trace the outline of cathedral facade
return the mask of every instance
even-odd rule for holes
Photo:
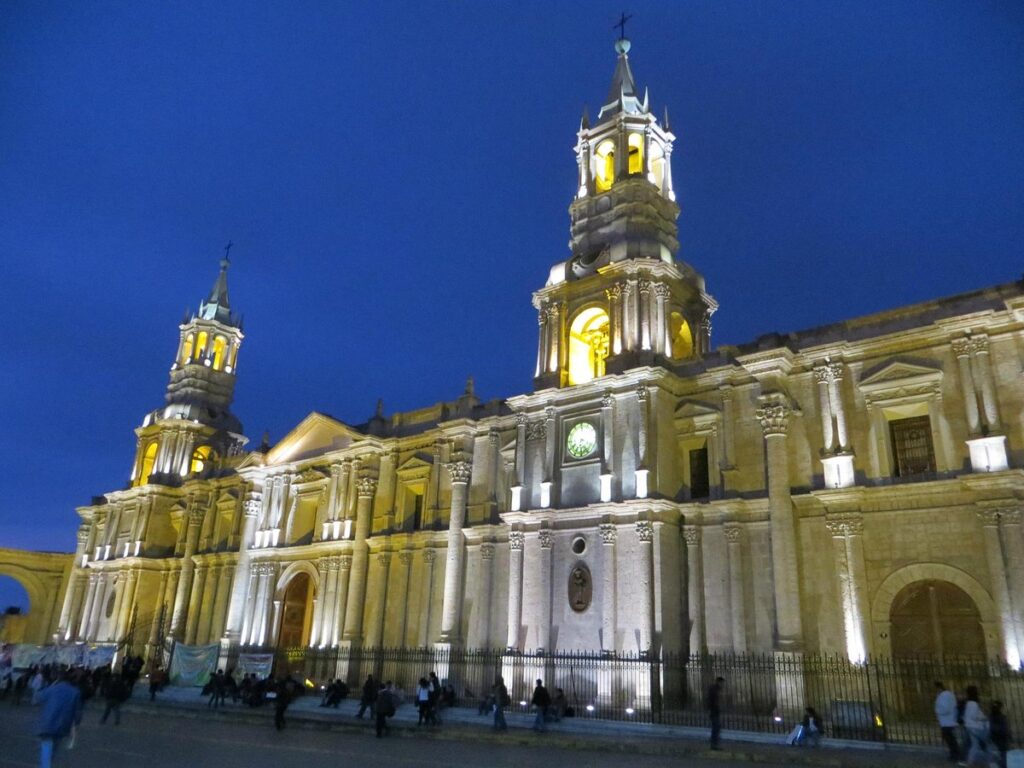
[[[711,319],[718,306],[696,268],[680,259],[671,160],[674,135],[634,84],[626,40],[619,40],[611,89],[593,123],[584,115],[576,142],[577,192],[570,206],[570,254],[532,296],[539,327],[533,392],[484,403],[471,385],[455,400],[350,425],[315,411],[275,445],[252,449],[231,407],[245,334],[228,301],[226,260],[209,298],[183,321],[164,402],[139,425],[130,484],[77,509],[81,522],[74,562],[45,633],[55,642],[128,642],[133,652],[148,653],[169,638],[188,645],[220,644],[225,657],[244,648],[473,648],[552,653],[569,650],[616,655],[738,651],[841,653],[854,663],[876,655],[965,653],[998,657],[1019,668],[1024,647],[1024,423],[1024,285],[1012,283],[738,346],[711,346]]]

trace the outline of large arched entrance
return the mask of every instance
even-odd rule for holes
[[[278,634],[278,647],[286,649],[305,647],[309,645],[313,612],[314,587],[308,573],[298,572],[290,579],[284,593],[281,610],[281,622]]]
[[[984,657],[986,653],[985,638],[978,607],[966,592],[952,583],[938,580],[924,580],[907,585],[897,594],[890,608],[892,651],[894,657],[927,657],[936,659]]]

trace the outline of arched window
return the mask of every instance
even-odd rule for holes
[[[949,657],[959,658],[985,656],[985,638],[978,609],[971,597],[956,585],[945,581],[925,580],[908,585],[898,593],[890,609],[892,652],[896,658],[924,656],[938,658]]]
[[[659,191],[663,191],[665,160],[664,153],[662,147],[656,143],[652,143],[650,147],[649,158],[649,164],[650,170],[648,174],[648,180],[657,187]]]
[[[605,363],[609,353],[609,317],[601,307],[590,307],[580,312],[573,321],[570,328],[568,348],[568,365],[569,383],[574,385],[584,383],[605,375]]]
[[[212,451],[210,446],[197,446],[192,453],[189,470],[189,474],[198,474],[203,472],[211,463]]]
[[[638,133],[631,133],[628,138],[628,161],[628,174],[641,174],[643,171],[643,136]]]
[[[140,470],[136,480],[136,485],[145,485],[148,481],[149,476],[153,473],[158,447],[158,442],[154,440],[146,446],[143,453]]]
[[[221,370],[224,365],[227,347],[226,339],[222,336],[216,336],[213,345],[213,361],[212,366],[214,370]]]
[[[673,360],[683,360],[692,357],[694,352],[693,336],[689,325],[679,312],[672,312],[670,316],[671,356]]]
[[[599,145],[595,151],[595,180],[597,191],[601,192],[609,190],[614,181],[615,176],[614,141],[606,140]]]
[[[190,333],[186,337],[183,343],[179,359],[179,363],[183,365],[189,361],[191,357],[194,345],[194,335]]]
[[[232,372],[237,366],[237,361],[238,347],[237,343],[231,346],[230,350],[229,359],[229,364]]]
[[[205,354],[208,341],[208,335],[206,331],[201,331],[198,335],[193,357],[197,360],[201,359]]]

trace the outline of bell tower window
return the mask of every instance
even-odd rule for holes
[[[153,473],[158,447],[158,442],[154,440],[147,445],[143,453],[141,464],[140,471],[136,479],[136,485],[144,485],[148,483],[149,475]]]
[[[206,331],[201,331],[198,335],[195,347],[194,354],[195,359],[198,360],[204,356],[208,340],[208,335]]]
[[[629,174],[643,174],[643,135],[636,133],[631,133],[628,138],[628,170]]]
[[[671,356],[673,360],[683,360],[693,356],[694,348],[692,333],[686,320],[677,312],[672,312],[670,316]]]
[[[605,375],[606,369],[606,359],[609,353],[609,316],[601,307],[590,307],[580,312],[573,321],[570,330],[568,348],[568,367],[569,383],[573,385],[587,382]]]
[[[225,360],[227,348],[227,344],[226,339],[222,336],[218,336],[214,338],[213,349],[213,362],[212,366],[214,370],[222,370]]]
[[[597,192],[609,191],[615,179],[615,160],[614,141],[606,140],[599,145],[595,152],[595,178]]]
[[[186,337],[183,343],[181,353],[179,359],[179,363],[183,365],[190,361],[194,345],[194,334],[189,333]]]
[[[193,451],[190,463],[189,474],[197,474],[202,473],[209,464],[212,452],[210,446],[199,446]]]

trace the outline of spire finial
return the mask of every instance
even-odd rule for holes
[[[220,264],[222,270],[226,271],[230,264],[229,253],[234,244],[230,239],[224,249],[225,253],[223,258],[221,259]]]
[[[613,27],[613,29],[619,29],[620,33],[615,45],[615,50],[620,55],[626,55],[630,49],[630,42],[625,36],[625,28],[626,22],[632,18],[632,15],[626,15],[624,12],[620,14],[620,19]]]
[[[475,396],[475,385],[473,376],[469,376],[466,383],[464,395],[471,397]]]
[[[376,407],[375,418],[383,418],[384,412],[384,403],[383,398],[378,398]]]

